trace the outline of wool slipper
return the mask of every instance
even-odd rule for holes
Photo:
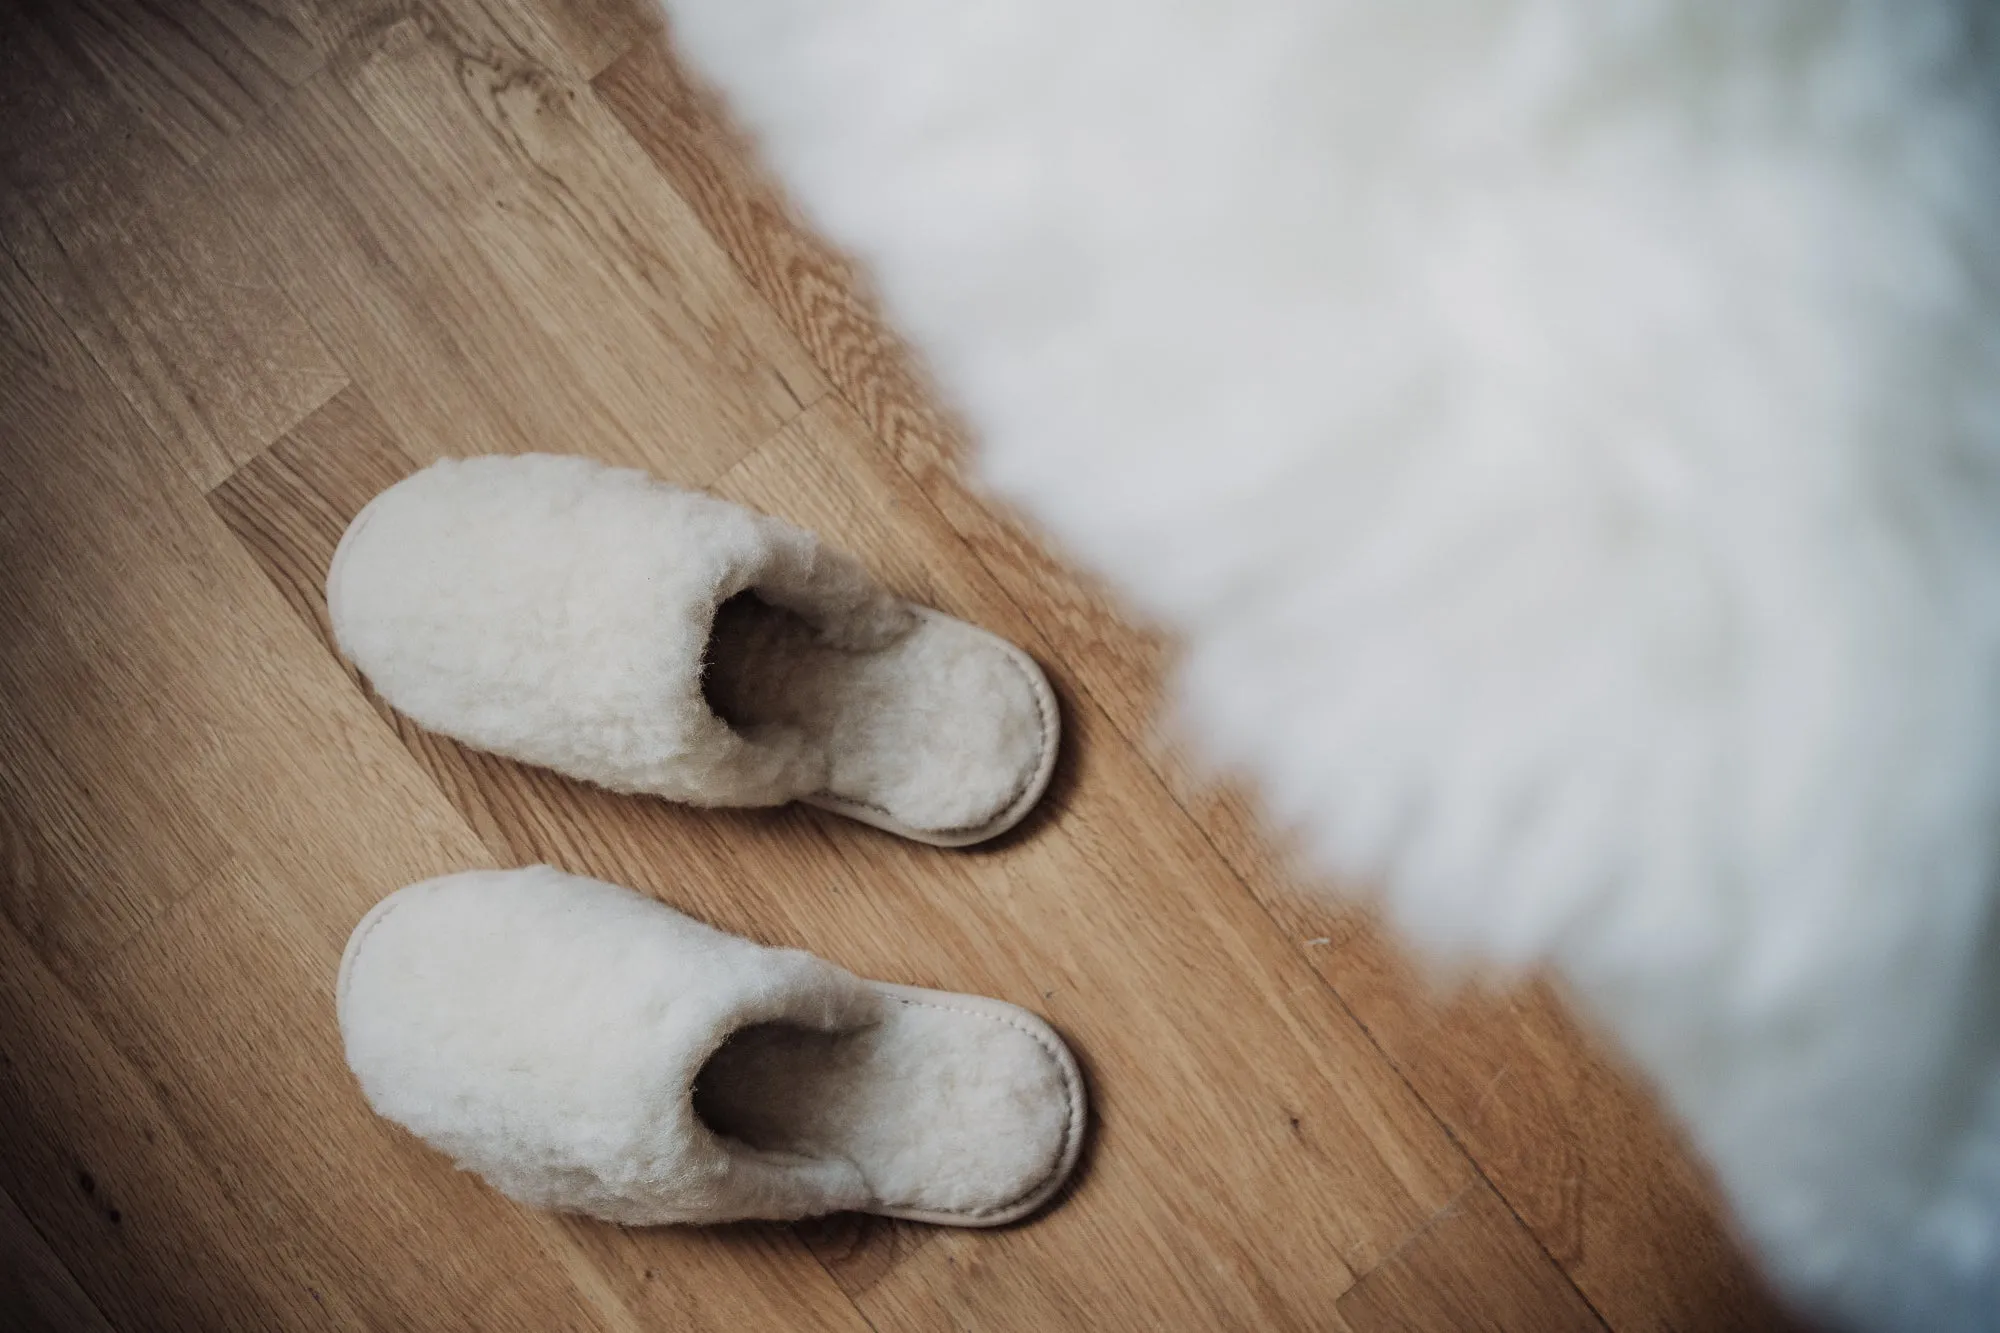
[[[848,1209],[958,1226],[996,1226],[1029,1214],[1053,1195],[1077,1162],[1086,1100],[1076,1063],[1058,1036],[1035,1014],[992,999],[864,981],[807,953],[766,947],[722,933],[630,890],[540,867],[456,874],[406,887],[376,906],[353,932],[341,963],[336,998],[347,1058],[372,1106],[520,1202],[639,1225],[795,1218]]]
[[[912,839],[952,847],[983,841],[1017,824],[1047,788],[1057,749],[1060,715],[1046,677],[1023,650],[981,629],[896,598],[875,585],[858,563],[787,522],[584,458],[535,455],[447,460],[410,476],[373,499],[347,529],[328,569],[328,610],[339,646],[393,708],[462,742],[614,788],[709,806],[764,806],[800,799]]]

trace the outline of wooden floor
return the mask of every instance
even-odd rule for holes
[[[12,1328],[1317,1329],[1764,1329],[1780,1321],[1724,1231],[1705,1183],[1635,1087],[1594,1052],[1543,988],[1438,1006],[1369,923],[1301,899],[1235,797],[1199,790],[1152,731],[1163,650],[959,481],[953,435],[837,261],[795,226],[634,0],[0,0],[0,1058],[0,1326]],[[458,868],[543,861],[636,886],[723,928],[816,951],[868,976],[1000,995],[1048,1014],[1083,1058],[1097,1109],[1080,1179],[1041,1219],[994,1234],[843,1218],[810,1225],[635,1231],[521,1210],[368,1112],[341,1060],[330,987],[345,935],[371,904],[405,882]],[[446,744],[382,710],[328,648],[320,579],[341,528],[370,494],[437,456],[538,448],[628,462],[798,520],[859,554],[894,588],[1016,638],[1048,665],[1066,706],[1068,747],[1044,812],[994,850],[940,853],[808,811],[709,815],[607,794]]]

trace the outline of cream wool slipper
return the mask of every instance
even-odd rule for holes
[[[328,570],[328,609],[339,646],[388,703],[423,725],[471,745],[617,789],[702,805],[762,806],[800,799],[913,839],[950,847],[978,842],[1013,827],[1044,792],[1053,769],[1060,724],[1054,695],[1039,668],[1021,649],[967,623],[902,602],[875,585],[859,564],[794,526],[723,501],[582,458],[533,455],[444,460],[375,497],[347,529]]]
[[[991,999],[865,981],[806,953],[770,948],[711,929],[649,898],[610,884],[540,867],[456,874],[406,887],[374,908],[351,935],[336,986],[347,1058],[372,1106],[520,1202],[637,1225],[794,1218],[847,1209],[960,1226],[998,1226],[1032,1212],[1060,1187],[1077,1160],[1086,1106],[1076,1062],[1050,1027],[1028,1011]]]

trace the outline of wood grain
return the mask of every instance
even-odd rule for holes
[[[1498,1196],[1482,1181],[1472,1185],[1390,1258],[1340,1297],[1337,1310],[1353,1333],[1413,1333],[1476,1328],[1497,1333],[1598,1333],[1606,1326],[1555,1268]]]
[[[93,179],[100,198],[114,181],[102,171],[163,153],[184,164],[196,162],[316,69],[320,57],[288,17],[252,0],[68,0],[12,0],[0,9],[1,65],[9,74],[5,107],[19,117],[8,124],[10,175],[15,185],[47,188]],[[113,135],[134,141],[120,146]]]
[[[1675,1129],[1621,1066],[1578,1029],[1555,992],[1544,984],[1496,992],[1475,988],[1448,997],[1432,996],[1422,977],[1372,928],[1324,950],[1317,962],[1337,983],[1377,1042],[1418,1087],[1534,1234],[1613,1326],[1650,1329],[1775,1330],[1794,1326],[1776,1304],[1730,1234],[1712,1185]]]
[[[77,212],[61,197],[30,210],[20,198],[0,206],[0,237],[28,279],[52,303],[98,366],[199,488],[215,485],[345,385],[347,376],[297,311],[267,276],[226,216],[227,203],[202,189],[190,173],[171,160],[156,160],[115,206],[96,204]]]
[[[367,37],[289,99],[287,114],[240,136],[206,165],[210,190],[260,217],[251,239],[273,275],[419,461],[475,451],[585,450],[701,484],[779,428],[822,390],[808,358],[749,292],[699,226],[672,226],[678,206],[656,180],[620,165],[623,130],[590,104],[587,84],[571,83],[498,37],[405,18]]]
[[[110,1333],[111,1327],[46,1242],[10,1197],[0,1192],[0,1325],[22,1333]]]
[[[28,1327],[819,1328],[1749,1328],[1778,1326],[1672,1129],[1542,988],[1437,1000],[1368,918],[1303,891],[1242,793],[1208,786],[1155,723],[1171,649],[961,477],[962,434],[849,265],[801,225],[708,98],[679,72],[643,0],[89,0],[0,4],[0,1247],[0,1322]],[[1083,1057],[1096,1108],[1083,1171],[1043,1217],[993,1234],[844,1217],[804,1225],[634,1230],[520,1210],[366,1109],[343,1064],[329,987],[353,922],[395,886],[454,868],[539,861],[629,884],[728,930],[821,953],[870,976],[1005,996],[1051,1016]],[[339,533],[370,496],[437,456],[539,449],[585,453],[714,490],[817,528],[902,592],[1016,638],[1051,668],[1069,735],[1046,806],[996,847],[941,854],[814,811],[700,812],[614,794],[462,749],[384,708],[331,645],[322,580]]]
[[[296,1281],[279,1232],[248,1217],[186,1140],[168,1108],[12,928],[0,922],[0,1058],[0,1174],[9,1193],[99,1308],[116,1326],[133,1328],[242,1329],[319,1322],[321,1305],[307,1285]]]

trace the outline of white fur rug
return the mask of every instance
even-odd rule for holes
[[[1648,1068],[1708,1154],[1775,1276],[1805,1302],[1880,1329],[2000,1327],[2000,316],[2000,35],[1979,0],[1193,0],[939,4],[932,0],[669,0],[678,41],[726,94],[820,227],[871,265],[886,304],[979,433],[984,476],[1185,639],[1185,713],[1220,762],[1241,766],[1342,883],[1374,885],[1407,936],[1439,955],[1559,969]]]

